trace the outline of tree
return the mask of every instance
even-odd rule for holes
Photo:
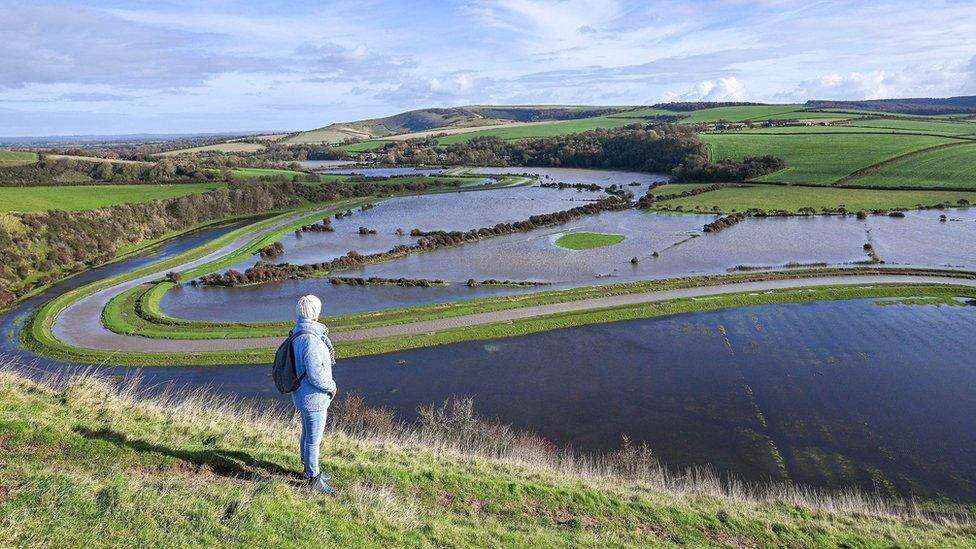
[[[97,179],[104,181],[111,181],[114,175],[114,171],[113,166],[111,162],[106,161],[98,164],[95,170],[94,177]]]

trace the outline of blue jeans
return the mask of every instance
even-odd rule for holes
[[[304,475],[306,479],[320,475],[319,456],[319,449],[326,423],[327,409],[313,411],[300,410],[302,425],[302,429],[300,447],[301,459],[304,466]]]

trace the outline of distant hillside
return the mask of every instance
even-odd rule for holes
[[[442,129],[479,128],[510,124],[587,118],[619,111],[627,107],[534,106],[467,106],[463,107],[421,109],[398,114],[387,117],[332,124],[328,126],[296,134],[286,139],[284,143],[340,143],[349,139],[369,139],[409,133],[423,132]]]
[[[881,111],[904,114],[923,115],[932,115],[976,113],[976,96],[961,96],[946,98],[910,98],[849,101],[813,100],[806,102],[807,108],[853,109],[860,110]]]
[[[687,111],[694,111],[714,108],[725,107],[752,106],[766,106],[766,103],[746,102],[719,102],[698,101],[694,102],[673,102],[654,104],[651,108],[682,112]]]

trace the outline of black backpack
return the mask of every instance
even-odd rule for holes
[[[281,393],[290,393],[296,391],[299,387],[305,374],[299,377],[296,371],[296,363],[293,342],[296,337],[306,332],[290,332],[285,341],[277,349],[273,366],[272,374],[277,390]]]

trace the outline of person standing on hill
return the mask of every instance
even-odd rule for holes
[[[332,373],[332,368],[335,363],[335,355],[332,344],[328,336],[328,328],[318,321],[321,311],[321,301],[313,295],[306,295],[299,299],[296,309],[298,319],[292,331],[295,373],[300,381],[300,385],[292,394],[294,404],[301,414],[302,428],[300,449],[305,478],[314,490],[327,494],[334,494],[335,490],[329,485],[330,477],[320,472],[319,453],[325,427],[328,408],[338,392]]]

